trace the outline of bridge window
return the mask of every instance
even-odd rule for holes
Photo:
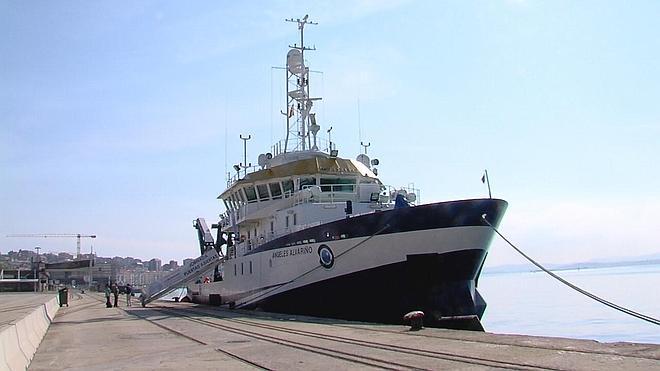
[[[293,225],[297,225],[297,214],[294,213],[293,216]]]
[[[260,201],[265,201],[269,199],[269,195],[267,185],[265,184],[259,184],[258,186],[257,184],[257,189]]]
[[[355,178],[321,178],[320,180],[321,188],[322,192],[354,192],[355,188],[356,180]]]
[[[252,261],[249,261],[249,274],[252,274],[253,273],[252,266]]]
[[[282,181],[282,183],[285,195],[290,195],[293,193],[294,189],[294,185],[293,180],[289,179]]]
[[[236,197],[239,201],[242,204],[246,203],[246,200],[243,192],[242,189],[239,189],[236,193]]]
[[[254,186],[250,185],[244,188],[244,189],[248,202],[249,203],[256,202],[257,200],[257,198]]]
[[[299,189],[303,189],[306,186],[311,186],[316,185],[316,178],[312,177],[305,177],[299,179]]]
[[[239,208],[241,205],[242,207],[242,201],[239,197],[237,192],[236,192],[231,196],[233,201],[236,208]]]
[[[232,209],[237,209],[237,205],[236,203],[233,195],[230,195],[228,199],[230,205]]]
[[[242,261],[241,263],[241,273],[243,276],[244,272],[244,265]]]
[[[279,183],[269,183],[269,186],[271,194],[273,199],[278,199],[282,197],[282,192],[281,187]]]

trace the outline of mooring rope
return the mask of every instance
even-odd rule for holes
[[[634,311],[611,302],[597,296],[573,284],[557,275],[544,267],[526,254],[518,248],[498,231],[486,218],[486,214],[482,214],[482,218],[501,238],[526,259],[543,271],[562,283],[584,295],[609,307],[653,324],[660,325],[660,320]]]

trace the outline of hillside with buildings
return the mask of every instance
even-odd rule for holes
[[[165,264],[158,257],[147,260],[130,257],[100,257],[93,254],[82,254],[77,258],[73,255],[65,252],[40,254],[30,250],[18,250],[0,254],[0,281],[8,281],[17,279],[32,280],[39,277],[39,286],[44,289],[63,284],[71,286],[92,287],[102,286],[109,282],[115,282],[122,285],[129,283],[136,287],[141,287],[149,284],[161,278],[169,272],[179,267],[179,262],[172,260]],[[9,289],[9,285],[1,285],[0,290]],[[185,259],[182,264],[188,261],[194,259]],[[29,288],[35,284],[28,284]]]

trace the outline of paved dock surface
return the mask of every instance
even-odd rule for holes
[[[49,326],[59,309],[58,295],[53,292],[48,293],[0,293],[0,371],[9,370],[25,370],[36,352],[41,341],[47,332]]]
[[[14,322],[21,319],[48,301],[53,299],[56,294],[55,292],[43,293],[24,293],[0,293],[0,330],[4,327],[9,325]]]
[[[494,334],[437,329],[425,329],[413,332],[406,327],[330,320],[307,317],[230,310],[186,303],[154,302],[146,308],[137,307],[126,308],[123,299],[121,308],[105,308],[104,299],[96,294],[77,294],[68,307],[61,308],[30,365],[30,370],[75,369],[83,370],[128,369],[215,369],[325,370],[330,369],[471,369],[624,370],[660,370],[660,345],[622,343],[606,344],[593,341]]]

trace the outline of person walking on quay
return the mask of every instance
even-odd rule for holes
[[[112,307],[112,305],[110,301],[110,297],[111,291],[110,287],[107,283],[105,286],[105,291],[104,289],[106,300],[106,307],[108,308]]]
[[[132,306],[131,302],[132,288],[130,284],[127,284],[126,287],[126,293],[127,307],[131,307]]]
[[[114,296],[114,307],[117,307],[118,301],[118,296],[119,294],[118,287],[115,282],[114,284],[113,282],[111,289],[112,292]]]

